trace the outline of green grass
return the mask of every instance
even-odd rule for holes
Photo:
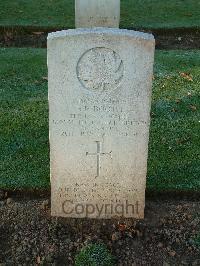
[[[0,49],[0,75],[1,79],[0,92],[0,145],[1,149],[0,172],[0,187],[4,188],[39,187],[47,187],[49,184],[48,134],[48,115],[47,92],[47,82],[42,77],[46,75],[46,51],[34,49],[14,49]]]
[[[191,242],[198,248],[199,248],[200,251],[200,231],[196,236],[195,238],[191,239]]]
[[[129,27],[150,28],[163,28],[186,27],[200,27],[200,0],[170,0],[166,1],[162,0],[121,0],[121,27],[125,28]],[[51,0],[0,0],[0,25],[5,26],[13,26],[17,25],[24,26],[42,26],[46,27],[49,26],[53,27],[72,28],[74,27],[74,0],[59,0],[55,1]]]
[[[200,191],[200,181],[199,177],[200,169],[200,156],[199,152],[200,142],[199,134],[200,130],[200,68],[199,64],[200,60],[200,51],[159,51],[156,53],[155,76],[153,91],[152,112],[152,117],[149,152],[148,173],[148,189],[159,191],[168,191],[172,190],[183,191]],[[0,49],[0,75],[1,79],[0,88],[0,145],[1,149],[0,164],[0,188],[10,189],[19,188],[49,188],[49,159],[48,136],[48,113],[47,90],[47,82],[45,78],[47,74],[46,61],[46,50],[42,49],[20,48],[22,49],[11,48],[7,49]]]
[[[75,260],[75,266],[114,266],[114,258],[111,254],[109,250],[107,249],[106,245],[102,244],[89,244],[89,245],[82,248],[80,252],[76,255]]]
[[[200,51],[162,51],[156,53],[155,78],[153,90],[152,113],[153,113],[150,140],[150,148],[148,170],[148,188],[158,191],[169,190],[200,191],[200,139],[199,135],[200,129],[200,114],[199,110],[200,106]]]

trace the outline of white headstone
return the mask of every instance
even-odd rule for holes
[[[126,217],[143,218],[144,213],[148,147],[150,116],[152,75],[153,71],[154,45],[154,39],[152,35],[133,31],[114,29],[99,28],[95,29],[83,29],[63,31],[49,34],[48,39],[48,50],[50,131],[52,216],[75,217],[111,218],[122,216]]]
[[[75,3],[75,20],[76,28],[82,28],[101,27],[106,27],[117,28],[119,27],[120,15],[120,0],[76,0]]]

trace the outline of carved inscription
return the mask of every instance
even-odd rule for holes
[[[96,153],[92,153],[86,152],[86,156],[90,155],[92,156],[96,156],[97,158],[97,172],[96,177],[99,177],[100,175],[100,167],[101,169],[100,161],[100,157],[106,155],[107,155],[111,156],[112,152],[111,150],[109,153],[103,152],[101,150],[101,143],[100,141],[96,141],[97,148],[97,152]]]
[[[107,100],[108,102],[102,103],[104,102],[99,103],[99,102],[93,103],[89,100],[83,99],[78,100],[73,104],[78,107],[74,111],[74,113],[67,113],[65,119],[55,119],[51,122],[56,126],[58,134],[63,137],[83,137],[96,135],[97,136],[109,136],[115,135],[125,137],[133,136],[137,136],[139,128],[148,126],[148,123],[139,118],[138,115],[134,116],[135,111],[134,108],[134,102],[129,103],[128,101],[126,102],[120,100],[112,102]]]
[[[120,83],[121,79],[123,78],[124,68],[123,62],[118,54],[114,51],[110,49],[102,47],[97,47],[85,52],[80,59],[77,65],[77,75],[79,80],[84,87],[90,90],[99,92],[106,91],[116,88]]]
[[[119,184],[118,182],[114,183],[104,182],[104,190],[105,190],[112,194],[114,188],[115,193],[114,195],[114,199],[107,199],[104,194],[104,197],[101,196],[99,192],[102,189],[99,189],[103,187],[96,183],[92,183],[90,184],[90,188],[93,194],[97,195],[98,199],[102,200],[103,202],[107,200],[109,200],[114,203],[115,202],[120,202],[120,194],[125,190],[130,193],[137,190],[132,188],[128,189],[126,188],[128,187],[123,187],[121,183]],[[78,198],[85,202],[90,200],[88,196],[88,185],[80,182],[81,183],[74,183],[73,186],[68,187],[64,186],[62,187],[58,187],[56,190],[58,194],[58,197],[63,199],[69,199],[72,194],[75,198],[79,197]]]

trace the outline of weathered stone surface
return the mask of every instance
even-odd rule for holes
[[[151,94],[154,48],[154,39],[152,35],[133,31],[114,29],[97,28],[99,29],[83,29],[63,31],[49,34],[48,39],[48,51],[50,128],[51,178],[52,200],[52,216],[76,217],[110,218],[118,216],[143,218],[144,212],[149,130],[150,116]]]
[[[120,16],[120,0],[96,0],[98,1],[90,0],[76,0],[75,3],[75,15],[76,19],[75,20],[76,28],[82,28],[103,27],[119,28]]]

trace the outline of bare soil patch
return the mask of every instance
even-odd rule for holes
[[[74,265],[74,258],[76,253],[84,246],[90,243],[105,243],[116,258],[116,265],[200,265],[200,248],[194,240],[200,234],[200,201],[196,200],[191,201],[185,200],[147,200],[145,215],[144,221],[124,220],[119,221],[115,220],[60,219],[54,218],[50,216],[49,198],[28,199],[16,198],[8,198],[2,197],[0,204],[0,265]]]
[[[9,26],[5,27],[0,27],[0,47],[27,47],[42,48],[46,48],[47,38],[48,33],[51,32],[61,30],[57,28],[32,27],[24,27],[16,26],[14,27]],[[156,42],[156,48],[161,49],[200,49],[200,29],[196,28],[177,28],[173,29],[133,29],[151,33],[155,36]]]

